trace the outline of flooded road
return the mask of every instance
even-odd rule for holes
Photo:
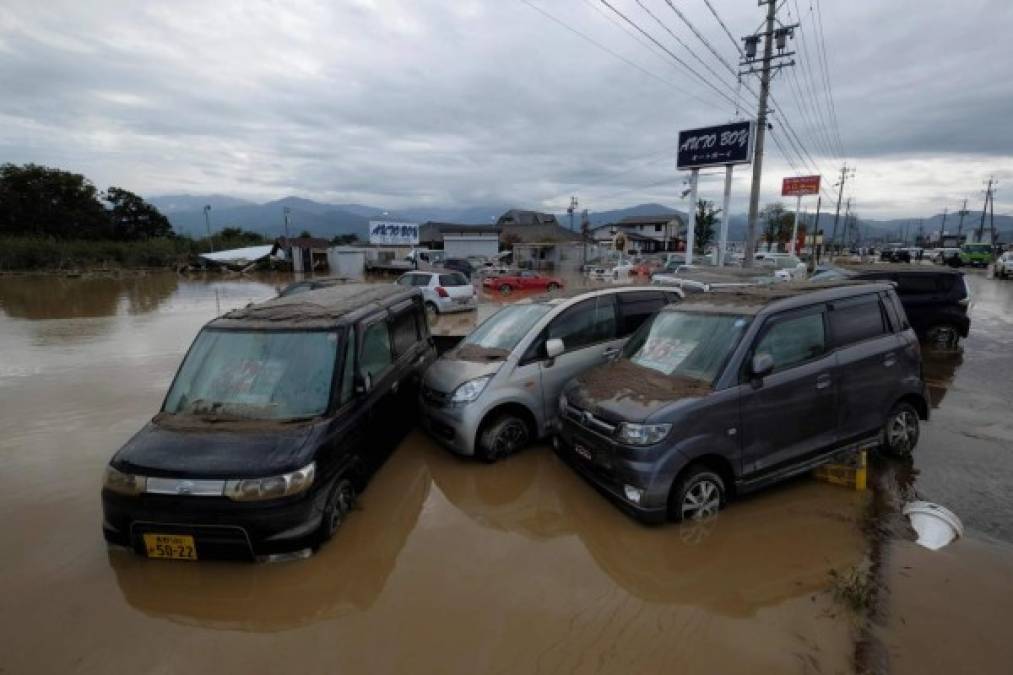
[[[642,527],[620,513],[542,446],[490,467],[451,456],[418,431],[408,436],[362,494],[360,506],[325,549],[308,560],[268,565],[152,562],[106,546],[101,536],[99,492],[102,469],[113,452],[156,412],[177,365],[199,326],[222,310],[274,295],[274,285],[252,281],[204,281],[157,275],[124,279],[0,278],[0,508],[4,513],[0,562],[0,671],[7,673],[72,672],[538,672],[849,672],[853,650],[853,621],[829,595],[830,570],[848,570],[862,559],[865,544],[859,527],[866,495],[802,478],[732,505],[713,522],[692,526]]]
[[[646,528],[621,514],[542,445],[493,466],[454,458],[418,430],[410,434],[372,480],[355,511],[332,542],[308,560],[267,565],[158,562],[106,547],[101,535],[99,493],[102,470],[112,453],[157,411],[179,361],[199,327],[221,311],[273,296],[283,280],[191,280],[161,274],[120,279],[0,278],[0,508],[7,515],[0,529],[0,673],[77,672],[558,672],[852,672],[856,628],[852,615],[830,596],[831,571],[844,572],[861,563],[867,550],[862,525],[868,495],[802,478],[736,502],[707,524]],[[975,275],[972,333],[962,354],[926,360],[935,408],[906,477],[906,488],[954,509],[968,526],[968,536],[939,553],[928,553],[901,535],[890,543],[885,576],[891,592],[878,630],[892,669],[904,672],[961,672],[961,651],[974,648],[975,672],[998,672],[1013,587],[1013,494],[1011,303],[1013,285]],[[475,320],[472,313],[440,317],[437,326],[456,333]],[[487,302],[479,317],[496,309]]]

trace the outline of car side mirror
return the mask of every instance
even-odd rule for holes
[[[565,346],[563,340],[557,338],[547,339],[545,346],[546,354],[549,359],[553,359],[562,354],[565,350]]]
[[[368,393],[372,387],[372,379],[371,374],[367,372],[364,374],[356,374],[354,384],[355,392],[360,395]]]
[[[768,353],[759,353],[753,357],[751,365],[751,373],[754,378],[762,378],[770,374],[774,368],[774,361],[772,356]]]

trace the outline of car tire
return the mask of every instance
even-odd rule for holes
[[[498,417],[486,426],[479,436],[477,451],[478,456],[487,463],[493,463],[510,455],[524,448],[531,439],[531,431],[525,421],[515,415],[507,413]]]
[[[911,455],[918,441],[920,433],[919,418],[917,411],[911,404],[903,402],[897,404],[891,411],[884,425],[882,446],[883,450],[892,455],[900,457],[907,457]]]
[[[560,288],[559,284],[553,283],[549,283],[546,288],[548,292],[553,292],[556,290]]]
[[[959,332],[956,326],[946,323],[942,323],[931,326],[925,333],[926,343],[933,349],[947,350],[955,348],[959,339]]]
[[[332,538],[340,527],[348,513],[354,506],[356,498],[356,492],[353,483],[347,478],[341,477],[335,483],[329,494],[323,511],[322,518],[318,534],[318,546],[324,544]]]
[[[726,500],[726,487],[723,479],[718,473],[703,465],[693,465],[682,474],[674,485],[670,494],[668,507],[669,519],[678,522],[689,520],[700,520],[715,514],[722,508]]]
[[[509,295],[512,291],[512,287],[508,284],[502,284],[499,288],[500,293],[504,295]]]

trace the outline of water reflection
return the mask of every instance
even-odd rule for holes
[[[9,317],[31,320],[110,317],[117,314],[122,298],[126,298],[128,311],[133,314],[154,311],[178,289],[178,278],[173,274],[158,274],[115,278],[111,277],[69,278],[50,276],[26,277],[12,277],[0,279],[0,307]]]
[[[938,408],[952,385],[957,371],[964,361],[963,351],[945,352],[933,352],[926,350],[923,353],[923,375],[929,390],[930,404],[932,408]]]

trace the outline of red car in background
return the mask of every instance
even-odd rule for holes
[[[531,271],[520,271],[513,274],[489,277],[483,280],[483,288],[490,290],[497,290],[505,294],[518,290],[541,290],[552,291],[563,287],[563,283],[560,279],[544,275]]]

